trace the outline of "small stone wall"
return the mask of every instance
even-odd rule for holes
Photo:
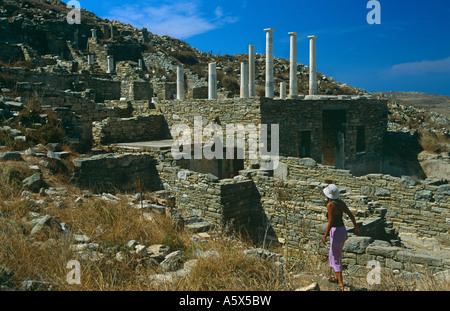
[[[163,189],[156,167],[156,163],[153,157],[147,154],[126,154],[118,155],[109,153],[94,156],[87,158],[78,158],[73,160],[74,171],[70,181],[79,185],[100,193],[120,190],[123,191],[137,192],[135,181],[142,180],[145,190],[154,191]]]
[[[250,214],[253,202],[253,182],[246,180],[236,181],[232,179],[226,179],[218,180],[218,178],[210,174],[203,174],[191,171],[178,169],[161,165],[157,165],[161,178],[164,182],[164,187],[172,193],[176,198],[176,204],[178,212],[186,219],[197,218],[223,226],[228,225],[239,228],[249,228],[251,223]]]
[[[105,100],[119,100],[121,96],[121,81],[116,81],[109,79],[107,75],[94,74],[90,74],[86,71],[82,74],[74,73],[70,73],[65,70],[61,70],[61,72],[42,72],[36,69],[12,68],[6,68],[2,67],[0,71],[11,76],[21,83],[27,82],[31,84],[42,83],[47,86],[60,90],[66,90],[83,91],[90,88],[96,102],[102,102]]]
[[[130,100],[150,100],[153,96],[153,88],[151,82],[141,81],[127,81],[123,81],[121,86],[122,90],[121,95],[122,98],[126,98]]]
[[[167,139],[171,137],[163,115],[152,114],[150,115],[146,115],[127,118],[112,118],[110,117],[97,122],[93,122],[92,134],[94,143],[100,145],[111,143],[147,141]]]

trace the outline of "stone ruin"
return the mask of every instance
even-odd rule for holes
[[[249,46],[248,62],[241,63],[240,98],[228,98],[217,91],[217,65],[209,63],[207,80],[199,78],[165,56],[157,53],[142,53],[140,46],[132,42],[116,43],[114,36],[133,37],[133,30],[118,24],[100,24],[93,28],[82,26],[64,36],[76,36],[70,40],[58,39],[54,44],[60,55],[39,57],[32,47],[23,44],[5,43],[0,46],[2,58],[39,61],[40,69],[1,67],[0,72],[16,79],[15,91],[25,95],[39,94],[44,109],[54,110],[63,120],[68,142],[79,146],[79,151],[95,152],[74,160],[74,171],[71,181],[100,192],[110,185],[126,190],[132,189],[136,180],[142,180],[149,191],[164,191],[176,199],[173,212],[189,223],[199,219],[222,226],[231,225],[269,243],[287,245],[313,253],[326,254],[319,242],[324,229],[326,209],[322,189],[331,182],[340,186],[342,196],[358,219],[362,233],[358,238],[351,233],[345,249],[344,264],[355,274],[365,275],[367,261],[379,260],[383,268],[410,274],[426,265],[436,272],[449,270],[450,185],[444,182],[431,184],[415,180],[407,176],[392,177],[384,166],[383,145],[387,124],[387,101],[365,96],[340,95],[336,96],[317,95],[316,51],[316,36],[310,36],[309,95],[297,94],[297,33],[290,33],[291,45],[289,95],[284,82],[280,86],[280,98],[274,98],[273,29],[266,29],[265,97],[255,97],[255,62],[254,45]],[[215,124],[223,128],[228,124],[280,124],[279,143],[280,165],[275,169],[263,169],[263,159],[174,159],[171,150],[174,140],[170,133],[174,125],[182,123],[192,126],[199,115],[204,124]],[[177,73],[176,83],[144,75],[144,70],[162,66],[167,72]],[[285,193],[289,199],[283,201],[277,200],[276,189]],[[8,100],[5,105],[13,108],[15,100]]]

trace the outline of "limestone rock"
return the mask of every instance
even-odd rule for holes
[[[443,184],[445,185],[440,185],[439,188],[440,193],[444,195],[450,195],[450,184]]]
[[[345,252],[349,252],[353,253],[362,254],[364,253],[367,247],[373,240],[371,237],[357,236],[353,236],[348,238],[344,245],[343,250]]]
[[[38,190],[41,189],[43,183],[41,178],[41,174],[37,173],[36,173],[27,178],[22,181],[23,185],[32,191],[36,193],[40,191]]]
[[[60,232],[62,231],[61,226],[53,217],[47,214],[39,219],[35,226],[33,228],[29,234],[34,235],[41,232],[45,227],[47,227],[53,230],[53,229]]]
[[[0,161],[19,161],[23,160],[20,153],[18,152],[6,152],[4,153],[0,153]]]
[[[420,201],[424,201],[429,202],[431,201],[433,197],[433,193],[431,191],[427,190],[420,190],[415,193],[414,200]]]
[[[183,262],[182,259],[182,252],[180,251],[175,251],[166,256],[165,258],[160,264],[161,269],[166,272],[178,270],[181,266]]]
[[[216,226],[212,223],[208,222],[195,222],[191,224],[186,225],[188,226],[186,227],[196,233],[201,232],[205,232],[213,229]]]
[[[320,291],[319,283],[315,282],[307,286],[295,289],[295,291]]]
[[[314,159],[310,158],[300,158],[298,163],[300,164],[298,165],[301,165],[309,167],[313,167],[317,165],[317,163]]]

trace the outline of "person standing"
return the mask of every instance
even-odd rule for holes
[[[339,189],[335,184],[331,184],[322,191],[328,199],[327,206],[327,212],[328,224],[322,241],[325,246],[326,244],[327,236],[330,235],[329,265],[335,271],[335,276],[328,279],[331,282],[339,282],[340,290],[344,290],[344,287],[342,275],[342,249],[344,244],[348,237],[346,228],[343,221],[343,216],[344,212],[349,216],[354,226],[356,235],[360,234],[355,218],[345,203],[339,199],[340,195]]]

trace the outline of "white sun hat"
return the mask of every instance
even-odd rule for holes
[[[327,197],[331,199],[335,199],[339,198],[340,194],[339,189],[335,184],[330,184],[330,185],[326,187],[323,191],[323,192],[325,195]]]

